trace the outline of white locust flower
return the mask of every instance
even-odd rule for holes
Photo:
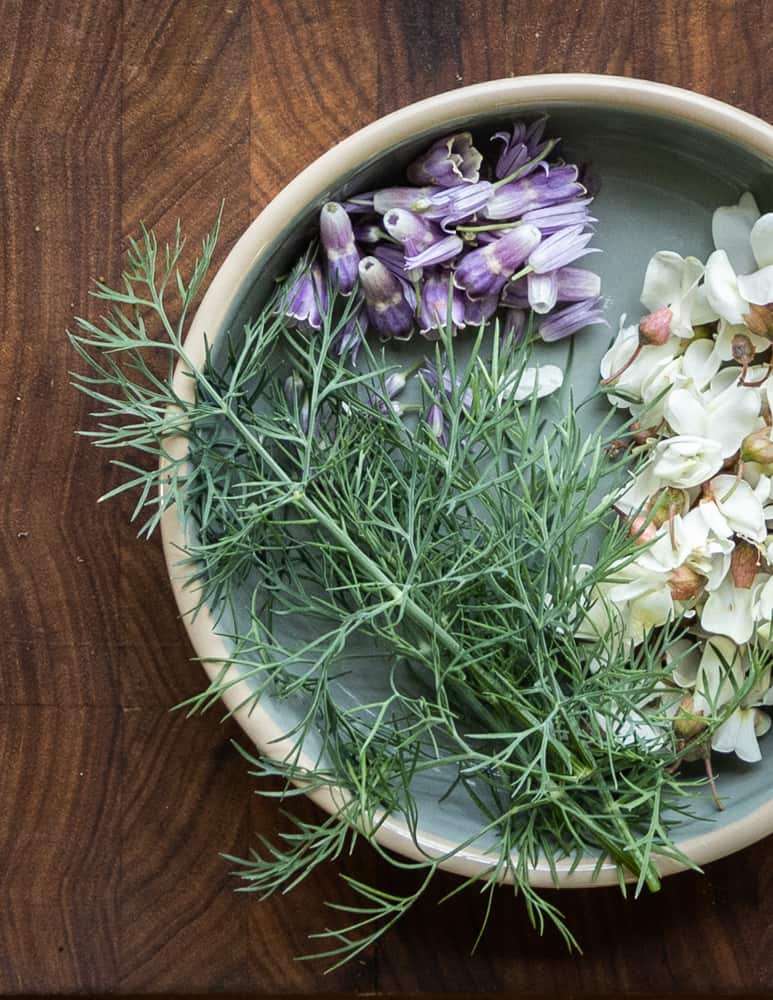
[[[683,353],[678,355],[666,364],[655,368],[642,380],[640,388],[641,405],[635,404],[630,407],[632,413],[649,426],[657,426],[664,417],[666,403],[670,392],[677,388],[681,388],[700,392],[707,388],[720,369],[721,359],[713,348],[713,341],[707,337],[691,342]]]
[[[682,488],[698,486],[715,475],[723,465],[722,445],[714,439],[693,435],[683,434],[659,442],[654,449],[652,471],[661,485]]]
[[[709,258],[706,265],[705,280],[707,300],[716,313],[730,324],[743,324],[753,305],[764,305],[773,302],[773,213],[761,215],[753,195],[747,191],[740,199],[737,205],[720,207],[714,212],[712,230],[716,250]]]
[[[709,392],[697,392],[679,388],[669,394],[665,407],[665,417],[672,430],[678,435],[695,435],[716,440],[722,446],[722,455],[725,459],[737,452],[744,438],[757,428],[761,401],[757,391],[746,387],[733,385],[714,396]]]
[[[671,331],[675,337],[692,338],[694,326],[714,321],[718,316],[707,301],[704,286],[700,283],[704,273],[704,265],[695,257],[682,258],[680,254],[670,251],[659,251],[651,259],[646,270],[641,297],[642,304],[651,311],[667,306],[672,312]]]
[[[708,485],[708,496],[700,501],[699,509],[715,536],[728,538],[735,534],[750,541],[759,543],[764,542],[767,536],[767,531],[762,501],[750,484],[731,475],[723,474],[712,479]]]
[[[720,636],[712,636],[702,643],[702,648],[689,640],[678,640],[670,651],[669,660],[674,664],[672,675],[674,682],[680,686],[693,692],[693,705],[695,713],[711,717],[716,715],[732,700],[748,669],[748,662],[743,650],[730,639]]]
[[[738,541],[735,546],[730,562],[729,571],[716,589],[709,594],[701,613],[701,625],[706,631],[728,637],[738,644],[746,643],[753,637],[760,595],[769,578],[769,574],[760,572],[761,557],[756,546],[744,541]]]
[[[639,327],[635,324],[624,326],[625,316],[620,320],[620,329],[612,345],[602,358],[600,368],[602,379],[608,379],[617,372],[621,373],[607,390],[609,402],[616,407],[630,408],[632,404],[642,403],[642,384],[660,368],[672,361],[681,350],[678,339],[670,337],[664,344],[643,346],[634,359],[635,354],[639,346]]]
[[[578,638],[612,640],[615,645],[619,643],[638,645],[652,629],[666,624],[674,615],[674,602],[669,585],[670,572],[656,564],[645,564],[639,559],[615,570],[609,579],[595,587],[590,604],[583,613],[575,632]]]

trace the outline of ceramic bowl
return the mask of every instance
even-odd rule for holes
[[[719,101],[647,81],[593,75],[546,75],[500,80],[463,88],[408,106],[367,126],[324,154],[282,190],[243,234],[210,284],[189,333],[185,348],[197,364],[203,362],[205,339],[216,344],[256,312],[272,280],[297,255],[314,230],[319,207],[331,197],[340,198],[399,177],[401,168],[438,136],[463,127],[487,136],[516,118],[548,112],[551,134],[561,136],[574,157],[591,161],[603,184],[593,209],[599,220],[597,241],[604,251],[591,262],[601,274],[612,327],[623,312],[641,316],[638,298],[647,261],[655,251],[664,248],[705,258],[711,250],[711,213],[717,205],[734,203],[743,190],[752,189],[764,211],[773,209],[773,127]],[[770,734],[763,762],[748,767],[724,756],[717,764],[726,811],[714,814],[708,804],[700,818],[683,823],[676,836],[681,850],[699,865],[746,846],[773,831],[773,738]],[[385,847],[412,858],[445,855],[477,829],[469,799],[439,799],[446,784],[442,776],[429,774],[417,788],[420,816],[416,839],[400,819],[388,819],[376,836]],[[197,655],[205,662],[228,657],[229,645],[205,611],[192,620],[186,612],[191,602],[177,556],[186,529],[172,511],[163,521],[163,537],[171,581]],[[297,719],[298,707],[264,698],[251,712],[237,708],[251,692],[243,680],[224,699],[249,738],[268,756],[281,759],[290,747],[281,739]],[[590,857],[572,870],[558,864],[560,886],[602,885],[618,881],[615,866]],[[583,334],[583,363],[572,368],[580,394],[598,379],[598,361],[609,340],[608,330]],[[494,860],[490,845],[475,842],[442,863],[445,868],[466,876],[487,872]],[[374,693],[368,677],[354,666],[340,696],[361,701]],[[312,797],[323,809],[332,810],[342,790],[317,790]],[[530,874],[535,886],[551,886],[554,881],[546,865],[536,864]],[[178,373],[177,388],[182,396],[190,392],[191,380]],[[679,869],[675,862],[661,861],[663,875]],[[308,744],[305,764],[315,759],[316,747]]]

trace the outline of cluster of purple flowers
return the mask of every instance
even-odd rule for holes
[[[454,331],[469,325],[478,326],[504,307],[506,328],[516,334],[524,328],[527,312],[537,314],[542,340],[559,340],[601,320],[600,277],[573,263],[596,250],[587,246],[592,238],[591,196],[579,178],[578,166],[549,158],[558,140],[545,138],[545,117],[530,124],[515,122],[511,132],[499,132],[492,138],[502,145],[496,162],[488,166],[467,131],[439,139],[406,169],[410,186],[389,187],[357,196],[343,203],[327,202],[320,212],[320,236],[328,279],[317,262],[300,274],[288,294],[287,316],[310,329],[319,329],[327,306],[328,280],[345,296],[357,296],[337,343],[338,353],[355,352],[368,328],[384,339],[408,340],[416,330],[431,341],[450,323]]]

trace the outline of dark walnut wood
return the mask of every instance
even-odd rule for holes
[[[166,238],[179,217],[196,243],[227,198],[219,260],[263,204],[309,161],[359,126],[414,99],[487,78],[544,71],[593,71],[636,75],[692,88],[773,118],[768,61],[773,42],[773,22],[767,0],[563,0],[363,3],[353,0],[0,0],[0,460],[3,469],[0,598],[0,993],[128,993],[481,992],[507,990],[556,995],[773,992],[773,841],[764,842],[697,875],[669,878],[658,895],[627,902],[611,889],[561,894],[559,900],[584,943],[585,957],[569,957],[554,934],[536,938],[508,889],[499,892],[489,932],[474,957],[469,952],[484,901],[472,892],[436,909],[435,901],[456,884],[450,876],[369,954],[326,978],[318,965],[292,961],[307,949],[306,935],[330,919],[322,904],[347,899],[340,871],[398,890],[411,884],[365,851],[315,875],[288,897],[264,901],[231,891],[235,884],[218,852],[245,853],[257,832],[274,833],[280,820],[275,802],[257,797],[245,766],[228,742],[239,734],[213,714],[192,721],[168,710],[202,684],[168,587],[158,543],[136,541],[129,499],[98,507],[95,499],[118,481],[106,458],[73,433],[88,423],[88,404],[69,387],[67,371],[77,363],[62,334],[72,314],[99,314],[88,294],[93,276],[118,279],[126,239],[143,220]]]

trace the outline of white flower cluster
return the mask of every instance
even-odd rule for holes
[[[668,251],[657,252],[648,265],[640,301],[650,312],[639,324],[627,325],[623,316],[619,333],[601,363],[602,384],[612,405],[629,411],[634,419],[632,441],[647,457],[621,500],[621,513],[629,519],[631,535],[642,542],[642,554],[615,572],[614,579],[598,587],[579,633],[638,645],[649,630],[682,616],[690,623],[690,633],[672,648],[677,699],[672,695],[665,711],[676,716],[687,704],[693,717],[720,715],[748,675],[750,645],[770,642],[773,613],[773,382],[770,353],[773,336],[773,212],[761,216],[753,196],[746,192],[735,206],[718,208],[713,216],[714,251],[706,263]],[[760,677],[741,705],[712,733],[712,747],[752,762],[761,756],[756,738],[770,727],[770,718],[756,706],[773,704],[770,676]],[[645,712],[640,721],[621,720],[621,738],[650,740]]]

